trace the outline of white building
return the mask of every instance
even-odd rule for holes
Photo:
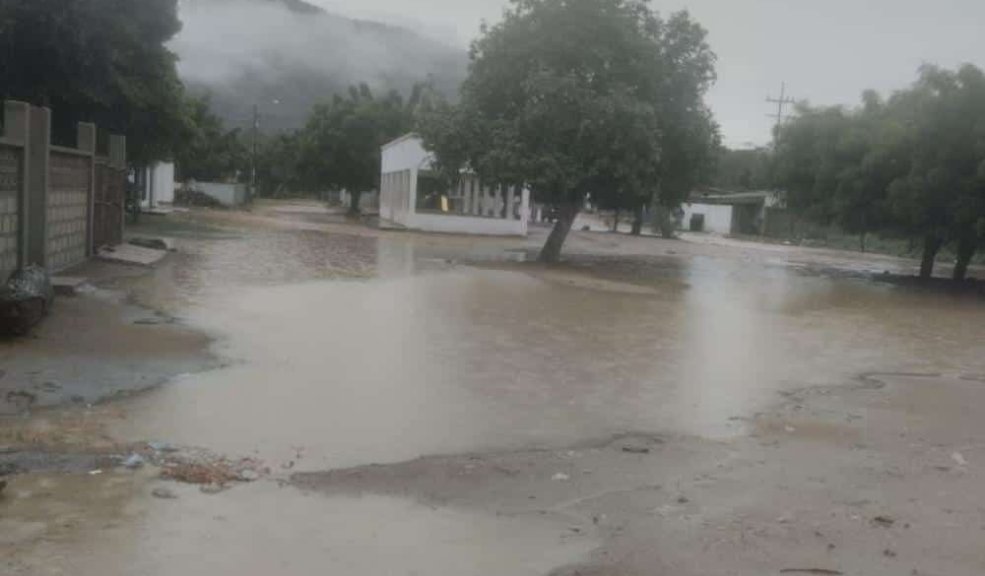
[[[778,211],[783,211],[780,195],[769,191],[755,191],[726,194],[712,193],[694,194],[682,206],[682,212],[679,216],[679,228],[696,232],[705,232],[718,235],[761,235],[766,233],[769,219]]]
[[[433,156],[424,149],[421,139],[416,134],[409,134],[382,147],[381,178],[379,206],[381,225],[426,231],[486,235],[526,236],[530,214],[530,197],[529,190],[503,186],[488,186],[473,176],[464,174],[455,190],[443,189],[432,170]]]
[[[174,203],[175,195],[175,185],[174,181],[175,171],[174,163],[168,162],[158,162],[147,167],[141,180],[142,184],[141,197],[141,207],[146,210],[152,210],[160,208],[162,204],[169,206]]]

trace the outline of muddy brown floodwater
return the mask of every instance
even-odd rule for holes
[[[129,441],[160,441],[260,459],[272,468],[272,477],[213,496],[180,487],[175,501],[148,498],[154,474],[117,471],[91,477],[34,476],[16,480],[1,521],[15,574],[545,574],[568,565],[592,574],[777,574],[780,570],[825,569],[854,574],[979,574],[985,572],[985,493],[972,487],[985,462],[985,427],[960,414],[970,405],[983,409],[985,305],[978,299],[906,290],[840,274],[905,270],[911,263],[737,243],[668,242],[579,234],[571,242],[569,264],[549,269],[520,262],[536,242],[370,233],[335,221],[310,206],[297,205],[252,216],[214,216],[225,235],[181,239],[182,256],[129,287],[139,302],[177,315],[184,325],[211,336],[224,368],[191,374],[91,415],[110,438]],[[949,523],[965,529],[929,556],[901,564],[901,544]],[[916,513],[918,494],[970,489],[954,514]],[[902,517],[877,533],[868,522],[880,514]],[[925,470],[884,471],[931,455]],[[924,409],[950,394],[962,399]]]

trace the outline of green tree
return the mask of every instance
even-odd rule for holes
[[[174,55],[164,45],[180,30],[176,0],[4,0],[0,5],[0,98],[22,100],[53,109],[56,138],[63,138],[74,129],[74,122],[91,121],[106,129],[127,134],[130,159],[137,164],[169,157],[184,128],[183,87],[177,76]]]
[[[223,181],[235,178],[247,169],[249,162],[249,154],[239,129],[226,130],[222,120],[210,110],[209,98],[189,98],[186,102],[186,131],[176,147],[174,158],[177,166],[178,176],[181,180]]]
[[[259,144],[256,167],[259,191],[262,196],[271,197],[283,196],[285,192],[315,192],[309,179],[307,179],[304,164],[304,156],[303,135],[299,132],[290,132],[262,139]]]
[[[783,127],[778,143],[775,168],[778,181],[788,194],[788,205],[803,216],[825,225],[836,225],[846,232],[859,235],[861,250],[865,251],[865,240],[868,233],[886,228],[891,225],[887,211],[887,195],[890,184],[907,170],[909,158],[905,132],[890,108],[873,91],[863,94],[863,107],[849,110],[841,107],[817,108],[799,105],[797,118]]]
[[[914,87],[896,97],[899,116],[908,128],[912,151],[910,171],[892,184],[890,192],[891,207],[901,227],[912,234],[923,236],[924,250],[921,267],[921,277],[931,277],[937,252],[948,242],[956,243],[958,255],[954,278],[960,280],[965,277],[968,264],[983,240],[982,230],[985,226],[985,187],[983,183],[985,156],[985,75],[975,66],[967,65],[954,72],[931,66],[924,66]]]
[[[302,132],[302,171],[306,180],[317,185],[347,190],[351,195],[350,214],[358,214],[361,194],[379,187],[381,147],[384,143],[410,131],[414,125],[414,112],[419,102],[423,88],[417,87],[406,101],[398,92],[391,92],[382,98],[375,98],[367,85],[350,88],[347,96],[335,96],[331,102],[317,105]]]
[[[422,130],[425,143],[452,172],[460,162],[487,181],[530,187],[537,201],[557,207],[558,220],[541,253],[543,261],[556,261],[576,216],[589,193],[595,203],[639,211],[662,190],[667,198],[678,191],[677,176],[695,171],[691,161],[698,156],[685,137],[697,133],[698,120],[710,120],[700,96],[714,78],[714,57],[704,40],[704,31],[683,12],[664,22],[644,0],[513,0],[501,23],[485,29],[472,46],[469,76],[463,86],[459,106],[451,111],[456,129]],[[461,146],[450,155],[448,141]],[[668,149],[667,162],[662,162],[662,150]],[[708,122],[705,133],[716,132]]]
[[[706,179],[700,183],[716,189],[745,191],[766,189],[772,187],[771,165],[772,159],[769,151],[765,148],[743,149],[732,149],[721,147],[715,156],[713,165]]]
[[[931,277],[939,251],[952,243],[958,256],[953,278],[964,279],[970,261],[985,239],[985,73],[970,64],[954,72],[931,66],[922,67],[917,83],[884,101],[871,91],[863,95],[863,106],[857,109],[799,107],[797,118],[783,127],[778,143],[776,167],[779,182],[788,190],[788,205],[817,222],[832,223],[863,238],[872,230],[901,235],[922,242],[921,277]]]

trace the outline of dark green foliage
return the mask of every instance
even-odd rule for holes
[[[382,98],[376,98],[366,84],[351,88],[347,97],[335,96],[332,101],[317,105],[301,134],[301,171],[305,181],[317,187],[348,190],[352,196],[351,213],[357,213],[361,192],[377,189],[379,184],[381,145],[412,130],[414,123],[414,112],[419,103],[423,88],[415,88],[410,98],[405,100],[398,92],[391,92]]]
[[[186,130],[176,147],[174,158],[177,166],[177,176],[182,182],[191,179],[202,181],[227,181],[249,172],[250,154],[239,129],[226,130],[221,119],[212,112],[208,98],[189,98],[186,103]]]
[[[541,255],[544,260],[556,260],[573,220],[588,195],[599,205],[639,210],[653,199],[670,203],[686,194],[717,143],[717,129],[700,98],[714,78],[714,56],[705,42],[705,32],[683,12],[666,21],[658,17],[644,0],[514,0],[501,23],[486,29],[472,45],[470,70],[457,107],[445,106],[430,118],[435,126],[421,129],[427,146],[435,152],[445,174],[452,174],[466,165],[488,181],[529,186],[537,201],[558,207],[559,221]]]
[[[130,161],[141,163],[170,156],[183,128],[183,88],[175,69],[175,57],[164,44],[180,30],[175,0],[5,0],[0,5],[0,98],[21,100],[50,107],[55,115],[55,139],[67,140],[76,121],[91,121],[106,129],[127,134]]]
[[[798,117],[782,129],[777,152],[777,181],[787,189],[789,206],[815,221],[838,224],[844,230],[864,235],[871,231],[900,235],[923,244],[922,276],[930,277],[938,250],[951,243],[959,255],[954,277],[962,279],[972,256],[985,240],[985,74],[968,64],[953,72],[930,66],[922,67],[918,81],[910,88],[895,94],[885,102],[872,92],[863,95],[863,106],[856,109],[801,107]]]
[[[699,184],[719,189],[748,191],[768,189],[772,187],[772,158],[769,151],[763,148],[749,149],[729,149],[722,147],[715,156],[713,167]]]

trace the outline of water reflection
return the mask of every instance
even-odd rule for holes
[[[116,432],[125,437],[164,439],[239,454],[256,452],[276,465],[292,460],[298,447],[306,453],[300,467],[313,470],[413,458],[420,455],[539,444],[554,445],[630,430],[683,432],[718,437],[741,432],[732,417],[748,416],[774,401],[777,390],[847,382],[863,371],[985,371],[973,344],[985,314],[975,303],[942,300],[858,281],[799,275],[780,267],[720,258],[575,258],[571,271],[530,268],[495,270],[451,266],[447,261],[457,248],[461,260],[487,257],[467,242],[431,243],[394,235],[383,240],[365,238],[333,248],[340,262],[351,249],[362,264],[371,253],[373,278],[232,287],[211,291],[189,316],[201,326],[224,337],[219,351],[237,362],[224,370],[193,376],[135,401],[133,417]],[[198,274],[223,277],[234,260],[217,245]],[[635,282],[631,290],[616,282],[591,283],[604,276]]]
[[[204,495],[191,486],[171,485],[179,497],[166,501],[146,496],[151,486],[129,474],[96,478],[88,476],[47,479],[22,478],[18,485],[44,493],[20,498],[8,507],[1,525],[8,529],[0,543],[0,552],[9,552],[3,564],[25,574],[71,574],[75,576],[207,576],[237,574],[251,575],[372,574],[442,574],[470,576],[518,575],[539,576],[558,566],[580,561],[597,544],[589,538],[572,534],[560,520],[537,516],[514,519],[448,509],[437,509],[390,497],[328,498],[262,481],[214,496]],[[32,534],[47,533],[58,535],[36,546],[7,546],[7,542],[30,541]],[[67,531],[57,523],[71,523],[78,531]],[[34,501],[43,498],[49,503],[42,508]],[[45,526],[53,517],[55,526]]]

